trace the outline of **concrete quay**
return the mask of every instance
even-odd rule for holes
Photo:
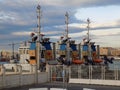
[[[100,68],[95,69],[95,66],[90,66],[86,67],[82,66],[76,67],[77,66],[69,67],[69,68],[65,66],[49,66],[46,68],[46,72],[42,72],[38,71],[36,65],[33,65],[29,66],[29,69],[25,70],[24,68],[19,65],[15,65],[15,67],[18,69],[14,69],[14,72],[8,72],[8,70],[6,70],[5,66],[1,66],[0,72],[1,70],[0,79],[0,90],[43,90],[62,90],[56,88],[67,88],[63,90],[103,90],[120,90],[119,69],[118,71],[118,69],[114,71],[109,70],[103,66],[99,67]],[[58,74],[58,71],[64,71],[64,75],[62,72],[61,75],[63,76],[56,75],[54,78],[53,75]],[[69,80],[67,82],[67,77],[65,76],[69,76]],[[88,78],[86,78],[82,77],[85,76]],[[98,77],[98,73],[99,73],[99,76],[101,77]],[[97,77],[94,76],[97,74]],[[98,71],[100,70],[100,74]],[[105,77],[107,74],[107,78]],[[109,75],[110,77],[109,79],[108,80]],[[84,71],[82,70],[83,68],[84,70]],[[67,73],[68,71],[69,73],[69,74]],[[111,78],[112,75],[112,79],[110,79]],[[65,73],[66,70],[66,75]],[[65,81],[64,83],[62,82]],[[28,66],[26,67],[28,68]],[[93,69],[94,67],[94,71]],[[97,70],[97,72],[95,71]],[[81,76],[82,74],[83,76]],[[87,72],[89,73],[86,73]]]
[[[9,89],[15,87],[19,87],[27,85],[39,84],[43,83],[48,82],[48,73],[46,72],[39,72],[37,69],[36,65],[33,65],[31,66],[29,71],[25,71],[25,73],[20,65],[17,65],[17,70],[15,69],[13,73],[13,71],[11,72],[7,72],[5,66],[2,65],[0,69],[0,89],[8,88]]]
[[[53,82],[55,83],[51,82],[53,83],[47,83],[39,84],[24,86],[12,88],[6,89],[8,88],[4,89],[0,89],[3,90],[120,90],[120,87],[110,86],[95,85],[91,85],[77,84],[69,84],[67,83],[63,85],[63,83],[59,83]]]

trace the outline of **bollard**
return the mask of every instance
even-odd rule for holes
[[[38,76],[37,65],[33,65],[33,72],[35,76],[35,78],[34,78],[36,85],[38,82]]]
[[[50,67],[47,63],[46,65],[46,72],[49,72],[49,67]]]
[[[33,73],[36,73],[37,71],[37,66],[36,65],[32,65],[32,69]]]
[[[0,67],[0,75],[2,75],[2,70],[1,72],[2,66],[1,64]]]
[[[30,64],[30,73],[33,73],[33,65]]]
[[[14,72],[17,73],[17,64],[15,64],[14,67]]]
[[[1,75],[5,75],[5,68],[2,64],[1,67]]]
[[[46,64],[46,71],[48,74],[48,83],[50,80],[50,65]]]
[[[22,86],[22,66],[21,65],[17,65],[18,72],[19,76],[19,85]]]
[[[19,74],[22,74],[22,66],[20,65],[17,66]]]
[[[1,69],[2,81],[2,87],[4,88],[6,83],[5,82],[5,71],[6,71],[4,66],[2,64]]]

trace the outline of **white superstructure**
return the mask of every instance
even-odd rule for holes
[[[26,61],[30,59],[29,53],[28,53],[30,46],[29,48],[29,44],[23,44],[25,45],[21,45],[18,50],[19,50],[20,59],[20,63],[23,64],[29,63]]]

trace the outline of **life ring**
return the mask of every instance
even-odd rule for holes
[[[49,56],[51,56],[51,52],[48,51],[47,54]]]
[[[94,59],[93,61],[96,63],[100,63],[104,61],[101,59]]]
[[[73,60],[72,62],[75,64],[83,64],[84,63],[83,60]]]
[[[56,81],[56,74],[54,72],[52,75],[52,80],[55,81]]]

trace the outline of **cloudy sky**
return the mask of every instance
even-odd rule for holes
[[[66,27],[65,26],[65,16],[66,10],[69,14],[69,35],[72,39],[76,40],[76,43],[80,43],[84,37],[85,38],[87,35],[87,27],[86,29],[87,23],[86,21],[88,17],[91,21],[90,26],[90,36],[91,40],[95,42],[101,46],[120,47],[120,0],[0,0],[0,50],[7,49],[7,50],[12,48],[7,44],[11,44],[12,42],[17,43],[30,40],[30,33],[34,31],[37,31],[37,19],[36,8],[39,3],[41,6],[41,32],[45,34],[46,36],[44,37],[50,37],[52,42],[53,41],[58,41],[60,36],[62,36],[65,31]],[[18,44],[14,46],[18,48]]]

